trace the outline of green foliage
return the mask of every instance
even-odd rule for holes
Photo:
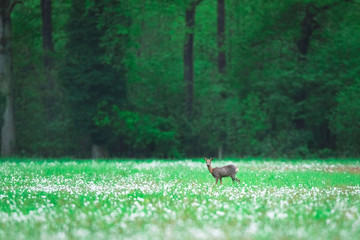
[[[14,67],[14,76],[16,128],[18,154],[30,156],[51,156],[56,157],[67,155],[72,155],[75,153],[74,148],[71,122],[67,110],[64,105],[63,90],[59,84],[57,74],[61,63],[64,56],[61,51],[54,54],[54,66],[48,73],[44,70],[42,58],[43,54],[42,46],[41,27],[41,16],[40,1],[34,0],[27,0],[15,6],[12,12],[12,47]],[[69,1],[62,1],[61,9],[57,8],[53,9],[52,19],[56,23],[54,27],[55,31],[54,38],[55,49],[61,49],[64,44],[64,27],[68,9],[69,9]],[[55,114],[46,111],[48,105],[52,105],[52,110]],[[48,76],[52,79],[54,84],[49,87],[48,80]],[[52,102],[47,101],[50,95],[52,99]],[[52,5],[58,7],[57,2]]]
[[[84,1],[73,1],[72,10],[67,28],[68,32],[68,36],[66,64],[62,72],[64,85],[67,90],[69,103],[72,109],[74,122],[80,133],[90,136],[92,143],[102,145],[107,143],[111,133],[105,129],[98,127],[93,120],[96,116],[98,103],[105,101],[113,104],[120,105],[124,103],[126,91],[125,84],[125,73],[109,63],[104,52],[101,42],[106,33],[106,28],[98,24],[105,7],[104,3],[94,2],[89,2],[89,6],[86,6]]]
[[[250,153],[257,155],[261,154],[261,143],[266,135],[266,131],[269,129],[267,116],[262,108],[259,97],[255,95],[251,94],[241,102],[241,108],[239,113],[241,117],[240,122],[240,128],[238,131],[239,142],[241,142],[240,148],[243,154]],[[248,142],[241,141],[241,139],[251,140]]]
[[[344,153],[345,154],[359,154],[360,140],[360,109],[359,105],[360,99],[360,83],[358,79],[353,85],[347,87],[340,92],[336,98],[337,102],[337,106],[334,110],[332,117],[332,129],[336,135],[338,139],[339,146]]]
[[[353,1],[328,0],[324,1],[305,0],[267,1],[263,0],[249,1],[226,0],[226,33],[225,42],[226,62],[226,74],[220,76],[217,66],[217,14],[216,1],[200,1],[196,8],[196,17],[194,33],[194,101],[193,118],[188,120],[185,114],[183,68],[183,54],[185,31],[185,9],[189,1],[155,1],[79,0],[53,1],[53,33],[55,48],[53,69],[47,73],[42,65],[41,11],[39,1],[27,0],[15,7],[12,16],[13,30],[12,43],[14,58],[17,139],[19,152],[25,155],[54,156],[67,155],[86,156],[91,143],[104,145],[111,156],[156,156],[163,157],[216,155],[221,148],[226,156],[244,156],[329,157],[335,155],[355,156],[359,154],[357,105],[358,97],[360,51],[359,4]],[[54,111],[49,115],[49,97],[53,99]],[[47,84],[49,75],[55,84],[51,87]]]
[[[112,132],[127,148],[128,153],[130,156],[141,157],[145,156],[149,151],[155,156],[165,158],[178,156],[177,147],[176,132],[174,128],[174,123],[169,119],[147,114],[140,115],[139,113],[119,109],[116,105],[113,106],[110,115],[108,111],[104,111],[106,104],[102,103],[99,107],[98,115],[95,119],[95,122],[98,127],[105,127],[110,128]]]

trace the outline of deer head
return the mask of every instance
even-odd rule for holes
[[[207,162],[206,163],[207,166],[211,166],[211,163],[213,159],[212,156],[210,159],[205,158],[203,159]]]

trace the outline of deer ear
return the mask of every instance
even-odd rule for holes
[[[204,160],[206,161],[207,160],[204,156]]]
[[[213,159],[213,157],[211,157],[210,160],[211,162]]]

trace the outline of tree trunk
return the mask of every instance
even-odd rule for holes
[[[1,153],[3,157],[5,157],[13,155],[15,151],[15,143],[16,145],[15,136],[15,130],[14,109],[14,98],[12,93],[8,93],[5,99],[6,106],[5,104],[5,110],[3,116],[3,124],[1,130]]]
[[[301,27],[301,33],[300,37],[297,42],[297,46],[299,54],[299,60],[306,60],[306,58],[310,44],[312,33],[318,28],[318,24],[315,19],[317,14],[317,10],[310,4],[306,6],[305,15],[300,25]]]
[[[186,114],[188,119],[191,120],[192,116],[193,109],[194,89],[194,62],[193,58],[194,42],[195,18],[196,7],[203,0],[191,0],[187,7],[185,13],[185,37],[183,57],[184,67],[184,76],[185,92],[185,96]]]
[[[52,122],[56,121],[56,116],[58,116],[60,111],[58,106],[61,104],[55,104],[60,102],[59,94],[56,90],[57,86],[54,75],[53,66],[53,59],[54,49],[52,27],[52,0],[41,0],[42,26],[43,58],[44,74],[45,80],[41,86],[43,90],[42,99],[44,107],[45,113],[45,119],[48,124],[47,124],[45,128],[44,141],[52,141],[54,129],[50,128]]]
[[[185,94],[185,98],[186,112],[188,119],[191,118],[193,107],[193,91],[194,87],[193,76],[194,72],[193,61],[193,55],[194,35],[195,19],[195,15],[196,5],[191,4],[186,10],[185,20],[186,24],[185,34],[184,53],[183,57],[184,65],[184,72]]]
[[[318,24],[316,21],[317,9],[313,6],[314,5],[310,3],[306,5],[304,12],[304,16],[300,24],[301,33],[299,37],[296,42],[298,53],[299,66],[301,66],[300,74],[302,74],[306,65],[307,60],[307,56],[311,41],[311,37],[314,31],[318,28]],[[294,97],[295,103],[299,106],[297,113],[297,115],[294,120],[295,127],[300,130],[303,130],[305,127],[305,120],[303,116],[305,115],[304,102],[306,101],[308,93],[305,79],[300,78],[301,86]]]
[[[42,29],[43,45],[44,55],[43,60],[45,69],[51,68],[52,62],[52,56],[51,56],[54,51],[54,48],[52,34],[52,18],[51,20],[52,13],[51,0],[41,0],[42,23]]]
[[[218,70],[221,75],[225,74],[226,68],[226,64],[225,43],[225,5],[224,0],[218,0],[217,3],[217,34],[218,54]]]
[[[10,14],[12,9],[17,2],[10,4],[10,0],[2,0],[0,3],[0,85],[0,89],[2,96],[5,101],[2,126],[1,131],[1,153],[4,158],[13,154],[15,150],[15,134],[14,111],[13,81],[12,78],[12,56],[10,47],[11,27],[11,19]]]
[[[95,144],[93,144],[92,147],[91,151],[92,153],[92,158],[95,159],[102,159],[106,158],[106,154],[107,156],[104,146]]]
[[[218,159],[221,160],[223,159],[223,145],[220,145],[218,149]]]
[[[225,0],[217,0],[217,34],[218,56],[218,67],[219,79],[219,83],[224,86],[225,84],[226,64],[225,41]],[[226,142],[226,132],[224,128],[225,124],[225,114],[221,114],[220,117],[221,127],[219,129],[219,147],[218,154],[219,159],[223,158],[224,149]],[[226,92],[224,88],[220,93],[222,100],[226,100]]]

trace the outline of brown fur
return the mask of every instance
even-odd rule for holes
[[[237,181],[239,184],[240,180],[234,176],[236,175],[236,174],[239,170],[236,166],[232,165],[227,165],[222,167],[218,167],[212,168],[211,165],[213,158],[208,159],[206,158],[203,159],[205,160],[209,171],[216,180],[215,184],[217,184],[217,183],[220,178],[220,184],[222,184],[222,178],[225,177],[231,177],[234,183],[234,181]]]

